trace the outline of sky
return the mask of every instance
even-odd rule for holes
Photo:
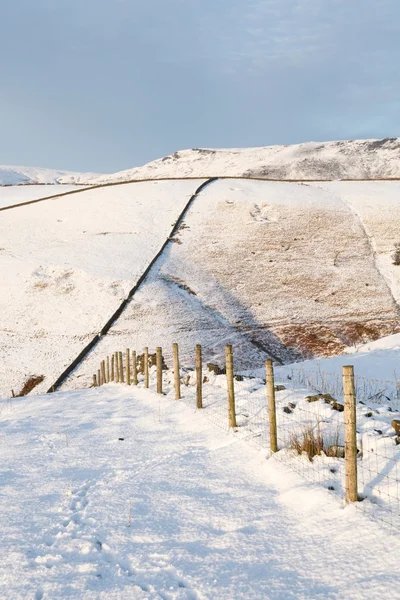
[[[340,139],[400,137],[400,0],[0,0],[0,164],[34,166],[108,173],[137,166],[180,149],[199,147],[244,147]]]

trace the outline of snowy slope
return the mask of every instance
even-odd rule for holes
[[[49,169],[36,167],[10,166],[0,166],[0,186],[19,185],[46,184],[79,184],[86,185],[92,179],[99,176],[94,173],[81,173],[69,171]]]
[[[17,393],[30,375],[46,376],[41,389],[46,390],[65,367],[98,332],[115,311],[169,234],[173,224],[200,181],[132,184],[96,190],[90,190],[53,200],[3,212],[0,219],[0,312],[2,316],[0,328],[0,395],[10,395],[12,388]]]
[[[344,508],[341,500],[329,491],[306,482],[273,459],[266,462],[265,453],[256,451],[233,435],[214,428],[198,410],[197,415],[189,405],[142,390],[112,385],[100,389],[0,401],[2,476],[2,492],[0,499],[0,597],[16,600],[34,599],[137,600],[283,600],[360,600],[397,598],[399,539],[351,507]]]
[[[64,193],[84,188],[87,186],[71,185],[36,185],[32,185],[26,186],[22,185],[8,186],[0,186],[0,208],[17,204],[37,199]]]
[[[301,180],[395,178],[400,176],[400,138],[379,140],[365,140],[326,142],[311,142],[297,145],[236,149],[197,149],[180,151],[142,166],[110,175],[105,175],[95,179],[92,183],[103,183],[123,181],[145,178],[176,177],[231,177],[240,176],[282,180],[291,179]]]
[[[304,184],[219,180],[203,191],[189,211],[179,232],[123,314],[66,385],[76,387],[89,380],[100,359],[119,348],[129,347],[140,350],[145,346],[163,346],[167,360],[171,364],[171,344],[179,341],[183,364],[193,365],[195,343],[202,343],[205,361],[223,362],[226,342],[234,344],[236,365],[244,370],[261,364],[267,356],[288,361],[314,355],[327,356],[340,353],[356,344],[399,331],[400,325],[399,310],[387,281],[377,267],[376,257],[359,218],[341,195],[341,183],[336,184],[335,192]],[[399,183],[363,184],[381,187],[381,202],[376,215],[390,214],[394,224],[400,225],[400,209],[395,213],[392,209],[398,194]]]
[[[169,362],[172,342],[179,342],[184,363],[193,365],[194,345],[201,342],[206,360],[223,361],[225,343],[235,345],[235,359],[239,368],[255,368],[268,356],[285,361],[342,353],[348,347],[400,331],[398,286],[399,268],[392,265],[389,258],[400,226],[399,182],[342,182],[305,184],[254,181],[220,180],[213,183],[197,197],[179,231],[118,321],[67,384],[75,388],[87,384],[99,359],[118,348],[164,347]],[[83,191],[78,194],[3,212],[0,221],[0,267],[5,274],[0,283],[1,332],[0,395],[19,391],[28,375],[46,375],[40,390],[47,389],[109,319],[163,243],[187,200],[198,185],[198,181],[135,183]]]

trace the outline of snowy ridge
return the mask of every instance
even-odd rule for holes
[[[11,166],[0,166],[0,186],[30,185],[41,184],[49,185],[52,184],[73,184],[88,185],[91,180],[99,174],[91,173],[82,173],[70,171],[57,170],[35,167]]]
[[[277,180],[291,180],[380,179],[400,177],[400,138],[389,139],[322,142],[312,142],[295,145],[237,149],[196,149],[180,151],[142,166],[110,175],[105,175],[92,180],[93,184],[127,181],[144,178],[177,177],[250,177]]]

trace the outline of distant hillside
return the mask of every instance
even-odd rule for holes
[[[171,364],[171,344],[178,341],[182,365],[193,365],[195,343],[202,343],[204,362],[223,362],[226,342],[235,346],[235,368],[259,368],[268,356],[283,362],[317,356],[332,356],[371,340],[400,331],[400,267],[393,264],[393,251],[400,238],[400,182],[275,182],[225,180],[214,181],[197,196],[175,234],[169,238],[171,229],[201,180],[137,183],[93,189],[2,213],[0,224],[0,270],[4,275],[0,295],[0,396],[20,391],[30,375],[46,377],[35,391],[45,391],[109,320],[167,239],[169,243],[123,314],[65,385],[76,387],[88,385],[100,359],[119,348],[163,347],[167,364]],[[17,189],[30,197],[30,186]]]
[[[28,185],[41,184],[87,184],[92,179],[99,176],[93,173],[81,173],[77,172],[56,170],[36,167],[10,166],[0,166],[0,186]]]
[[[94,179],[92,183],[106,183],[126,181],[144,178],[185,177],[243,176],[253,178],[288,180],[292,179],[303,180],[373,179],[400,178],[400,138],[391,138],[378,140],[339,141],[322,143],[312,142],[297,145],[236,149],[196,149],[180,151],[142,166],[110,175],[104,175]]]

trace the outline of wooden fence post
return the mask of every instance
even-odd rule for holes
[[[354,366],[343,366],[342,373],[343,379],[344,401],[345,446],[345,471],[346,493],[346,502],[355,502],[358,498],[357,471],[357,450],[356,427],[356,398],[354,382]]]
[[[123,358],[121,350],[119,353],[119,367],[120,383],[124,383],[124,375]]]
[[[202,395],[202,349],[200,344],[196,344],[196,386],[197,408],[199,409],[203,408]]]
[[[175,397],[176,401],[181,399],[180,378],[179,354],[178,343],[173,343],[173,361],[174,377]]]
[[[95,373],[93,376],[93,387],[97,387],[97,377]]]
[[[106,382],[106,377],[105,360],[101,361],[101,371],[102,381],[104,385]]]
[[[107,356],[106,361],[106,380],[108,384],[110,381],[110,361],[109,356]]]
[[[120,373],[119,357],[118,352],[115,352],[115,379],[116,383],[119,383],[120,381],[120,376],[119,371]]]
[[[99,386],[103,385],[102,384],[101,379],[101,374],[100,369],[98,369],[97,374],[98,387]]]
[[[157,392],[158,394],[162,394],[162,348],[157,346],[156,351],[156,358],[157,380]]]
[[[143,360],[144,378],[144,382],[145,388],[149,388],[149,366],[148,351],[148,347],[144,347]]]
[[[116,355],[112,354],[111,359],[111,381],[115,382],[115,370],[114,366],[115,362],[115,356]]]
[[[132,358],[132,381],[133,385],[138,385],[137,370],[137,362],[136,351],[134,350],[133,349],[131,354]]]
[[[130,365],[130,350],[128,347],[126,350],[126,382],[129,386],[131,384]]]
[[[229,427],[233,428],[237,428],[235,407],[234,384],[233,354],[231,345],[226,345],[226,375],[227,379],[228,401],[228,421]]]
[[[277,434],[276,408],[275,397],[275,390],[274,373],[273,364],[272,360],[266,360],[266,384],[267,388],[268,408],[269,421],[270,443],[270,450],[274,453],[278,451]]]

